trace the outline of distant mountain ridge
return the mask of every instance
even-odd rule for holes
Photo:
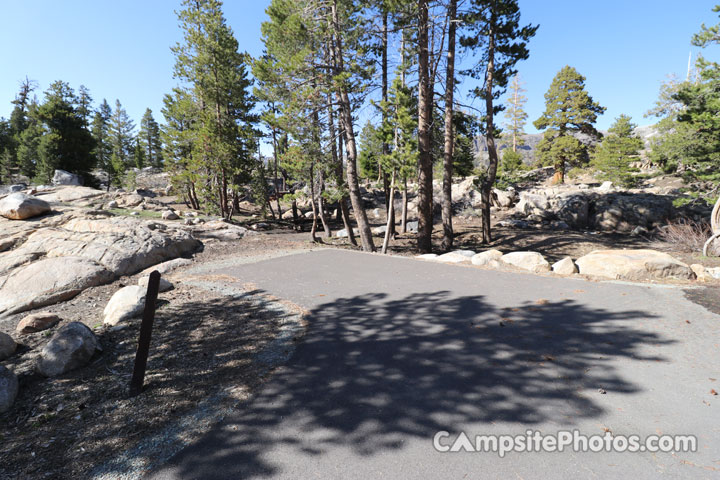
[[[521,154],[526,165],[534,165],[536,161],[535,153],[537,146],[544,136],[541,132],[534,134],[526,134],[522,135],[523,145],[518,146],[518,150]],[[648,148],[650,139],[658,135],[656,125],[637,126],[634,131],[635,135],[643,139],[646,148]],[[487,165],[488,158],[486,141],[484,136],[476,136],[474,143],[476,154],[480,165]],[[506,148],[511,148],[512,143],[504,138],[496,139],[499,155],[502,159],[502,151]],[[579,133],[573,135],[584,143],[592,144],[596,142],[587,135]],[[607,131],[600,131],[603,135],[607,135]]]

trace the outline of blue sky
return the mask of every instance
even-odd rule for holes
[[[180,0],[126,0],[113,2],[106,0],[0,0],[0,116],[7,117],[20,82],[26,75],[39,83],[38,96],[53,81],[59,79],[69,82],[74,89],[83,84],[88,87],[96,103],[105,98],[113,105],[118,98],[137,124],[147,106],[161,119],[162,97],[176,84],[171,74],[174,60],[169,48],[181,37],[174,12],[180,5]],[[690,38],[702,23],[717,24],[717,17],[711,11],[715,1],[637,0],[572,1],[568,0],[520,0],[523,21],[541,25],[530,45],[530,59],[519,64],[520,74],[527,90],[529,122],[527,131],[534,132],[531,122],[543,111],[543,96],[553,77],[563,65],[571,65],[587,78],[587,91],[608,110],[598,121],[598,128],[606,129],[620,113],[630,114],[640,126],[654,122],[641,116],[654,103],[660,85],[669,73],[685,76],[689,51],[693,51],[693,59],[698,50],[690,46]],[[261,54],[260,27],[269,0],[227,0],[223,9],[242,49],[253,55]],[[709,58],[717,58],[715,46],[703,53]],[[462,88],[471,87],[471,80],[466,80]]]

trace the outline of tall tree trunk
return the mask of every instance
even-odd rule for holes
[[[402,200],[401,223],[401,233],[407,233],[407,219],[408,207],[407,184],[407,178],[404,178],[404,187],[402,195]]]
[[[343,195],[340,200],[340,209],[344,226],[348,235],[348,239],[353,246],[357,246],[357,242],[350,217],[347,195]],[[344,178],[343,162],[342,158],[344,132],[343,134],[341,127],[338,137],[338,151],[339,155],[338,162],[338,179],[342,182],[343,190],[346,185]]]
[[[389,243],[389,240],[394,233],[395,232],[391,232],[391,227],[394,223],[394,193],[395,187],[396,171],[393,171],[392,176],[390,188],[390,201],[387,221],[385,234],[381,253],[386,254]]]
[[[382,30],[382,56],[381,60],[382,78],[382,101],[385,106],[382,110],[382,120],[383,126],[387,121],[388,84],[388,12],[383,7]],[[389,225],[390,233],[393,234],[395,233],[394,209],[390,206],[390,198],[392,194],[390,190],[392,182],[384,174],[384,188],[386,204],[386,212],[387,218],[393,220]],[[383,137],[382,150],[382,154],[385,158],[389,155],[390,151],[389,145]]]
[[[342,146],[342,132],[337,135],[337,145],[335,142],[336,134],[335,129],[334,114],[330,95],[329,94],[327,99],[328,107],[328,125],[331,142],[331,152],[333,163],[335,166],[335,176],[337,188],[343,192],[345,188],[345,183],[343,175]],[[357,246],[357,242],[355,238],[353,228],[349,216],[346,196],[343,194],[338,201],[338,210],[337,219],[342,220],[347,233],[349,241],[352,245]]]
[[[282,219],[282,211],[280,201],[280,190],[278,186],[278,163],[279,165],[278,147],[276,135],[276,129],[273,125],[272,130],[273,149],[274,165],[274,187],[276,199],[276,203],[278,216],[278,219]],[[274,104],[273,109],[274,111]]]
[[[350,197],[359,230],[363,251],[376,251],[360,191],[357,172],[357,150],[354,132],[350,101],[346,86],[343,82],[339,82],[336,91],[336,98],[340,107],[339,112],[344,131],[347,160],[347,179]],[[337,74],[344,71],[344,63],[342,45],[342,34],[340,30],[337,7],[337,0],[333,0],[331,6],[334,37],[334,62]]]
[[[324,203],[323,194],[325,190],[325,182],[324,177],[322,171],[320,174],[320,190],[318,198],[318,205],[319,215],[324,231],[326,238],[331,238],[332,234],[327,220],[325,214],[325,207]]]
[[[313,214],[312,219],[311,238],[314,243],[319,242],[316,236],[318,215],[316,205],[315,189],[314,166],[315,161],[313,159],[310,164],[310,194],[311,210]]]
[[[494,138],[493,101],[494,63],[495,43],[496,12],[494,7],[491,7],[488,37],[488,59],[485,89],[486,115],[486,142],[488,150],[489,160],[489,166],[486,180],[483,184],[481,189],[482,213],[483,244],[492,242],[490,209],[492,189],[495,183],[498,164],[498,156]]]
[[[454,239],[452,220],[452,186],[453,164],[454,133],[453,128],[453,102],[454,86],[455,40],[456,24],[455,20],[457,5],[457,0],[451,0],[448,9],[448,16],[449,20],[446,77],[445,108],[444,153],[442,216],[443,228],[442,250],[452,250]]]
[[[419,87],[418,92],[418,138],[419,152],[418,165],[419,169],[418,182],[418,212],[419,224],[417,238],[417,248],[422,253],[430,253],[432,248],[433,210],[432,160],[431,141],[431,125],[433,102],[429,76],[428,25],[428,0],[418,0],[418,41],[419,45],[418,66]]]
[[[292,213],[293,215],[293,219],[294,229],[297,230],[302,230],[299,219],[297,204],[297,199],[293,198],[291,206]]]

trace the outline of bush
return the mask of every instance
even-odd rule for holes
[[[682,219],[675,222],[672,222],[660,228],[657,233],[656,238],[661,243],[660,248],[670,246],[672,250],[690,253],[695,253],[702,252],[705,242],[711,237],[712,233],[710,225],[707,221],[698,222],[688,219]],[[717,256],[720,252],[716,251],[713,253]]]

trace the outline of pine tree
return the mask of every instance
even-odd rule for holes
[[[482,205],[483,243],[492,242],[490,211],[491,193],[495,183],[499,161],[495,140],[500,131],[494,122],[494,116],[503,110],[503,106],[495,104],[495,100],[505,92],[510,78],[517,73],[515,66],[520,61],[529,58],[528,42],[536,33],[538,26],[529,25],[521,26],[518,0],[472,0],[469,8],[463,17],[467,31],[461,38],[460,45],[474,52],[480,52],[480,59],[469,69],[463,72],[483,82],[473,91],[473,95],[485,101],[484,131],[488,150],[489,163],[487,171],[480,181]]]
[[[623,114],[616,118],[605,137],[594,153],[592,162],[594,167],[599,170],[599,179],[608,180],[628,186],[633,185],[633,178],[632,173],[637,170],[630,167],[630,163],[636,160],[643,146],[643,141],[634,134],[635,125],[629,116]]]
[[[47,182],[51,180],[56,169],[62,169],[80,175],[84,180],[86,184],[94,184],[93,179],[90,174],[90,170],[94,167],[95,161],[92,151],[95,145],[92,136],[86,127],[84,119],[80,114],[77,107],[77,98],[68,84],[61,81],[55,81],[45,93],[45,102],[37,109],[37,116],[42,125],[42,135],[37,146],[37,164],[36,175],[40,181]]]
[[[107,188],[109,189],[115,170],[111,162],[111,158],[113,153],[113,148],[110,139],[110,123],[112,116],[112,109],[105,98],[94,115],[91,128],[91,132],[95,142],[95,148],[93,152],[97,163],[97,167],[104,171],[108,176],[108,181]]]
[[[109,182],[116,185],[121,185],[123,176],[128,168],[132,168],[135,140],[134,130],[135,128],[134,123],[130,118],[119,100],[116,100],[115,109],[110,118],[108,128],[108,142],[111,147],[111,153],[110,171],[108,173],[110,177]]]
[[[508,106],[504,114],[507,121],[504,125],[505,127],[506,136],[511,139],[513,152],[517,152],[517,147],[523,145],[522,135],[524,135],[524,129],[528,116],[524,109],[527,98],[521,93],[525,92],[520,81],[518,73],[516,74],[510,86],[510,94],[507,99]]]
[[[604,112],[605,108],[596,103],[585,89],[585,77],[581,75],[573,67],[565,66],[558,73],[553,80],[545,96],[546,108],[543,114],[533,124],[539,130],[546,130],[543,137],[537,148],[541,163],[555,165],[555,173],[554,182],[559,183],[564,182],[565,164],[577,165],[588,159],[588,151],[586,146],[574,137],[573,133],[582,133],[599,138],[599,134],[593,125],[596,121],[598,116]]]
[[[92,98],[88,89],[84,85],[80,85],[78,89],[77,102],[77,111],[84,123],[85,127],[89,127],[90,123],[90,119],[92,112]]]
[[[358,141],[359,161],[360,172],[363,177],[367,179],[377,179],[379,174],[379,165],[383,152],[383,141],[378,129],[368,120],[362,129],[360,133]]]
[[[187,93],[198,106],[194,111],[196,115],[189,127],[195,132],[192,141],[193,154],[190,160],[195,164],[190,167],[193,173],[201,176],[195,184],[197,196],[207,210],[216,209],[224,218],[230,218],[233,212],[231,195],[236,198],[240,183],[249,180],[254,163],[252,155],[257,145],[255,138],[258,134],[254,127],[258,117],[253,113],[254,101],[250,93],[252,81],[247,77],[246,56],[238,51],[238,44],[222,13],[222,2],[215,0],[184,0],[178,16],[183,33],[183,42],[172,48],[176,58],[175,75],[181,82]]]
[[[153,117],[151,109],[147,108],[141,120],[138,138],[144,156],[143,163],[158,168],[162,168],[162,144],[159,126]]]

